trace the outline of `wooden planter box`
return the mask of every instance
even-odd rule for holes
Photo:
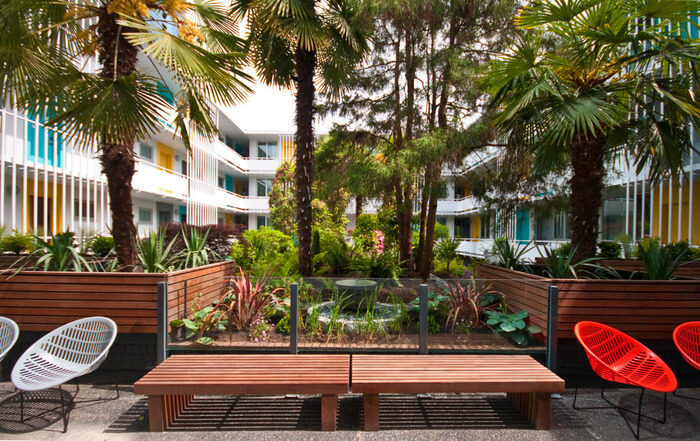
[[[532,323],[546,330],[547,285],[556,285],[559,289],[558,326],[557,339],[575,339],[573,330],[576,323],[585,319],[605,323],[642,340],[671,340],[673,329],[680,323],[700,319],[700,280],[647,281],[643,280],[601,280],[551,279],[489,265],[481,265],[478,270],[478,278],[488,279],[494,289],[506,295],[510,306],[528,311]]]
[[[168,319],[186,315],[189,301],[197,294],[201,294],[203,304],[219,297],[225,284],[223,280],[233,274],[235,263],[227,261],[196,268],[164,274],[150,273],[91,273],[23,271],[16,274],[11,270],[0,273],[0,314],[16,321],[22,331],[48,332],[63,324],[82,317],[100,315],[112,318],[118,325],[119,333],[148,334],[157,334],[158,282],[166,282],[168,287]]]

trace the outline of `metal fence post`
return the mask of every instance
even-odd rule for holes
[[[559,291],[558,286],[550,285],[548,289],[548,307],[547,354],[547,366],[552,372],[556,372],[557,368],[558,346],[558,301]]]
[[[420,287],[419,312],[419,354],[427,354],[428,336],[428,286],[425,284],[421,284]]]
[[[298,291],[299,285],[296,283],[292,283],[290,287],[290,292],[291,296],[290,301],[290,318],[289,322],[290,328],[290,354],[298,354],[298,319],[299,315],[298,298]]]
[[[162,363],[167,357],[167,298],[168,286],[167,282],[159,282],[157,290],[157,332],[156,355],[157,364]]]

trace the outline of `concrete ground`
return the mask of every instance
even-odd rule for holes
[[[182,440],[214,441],[219,440],[440,440],[633,440],[633,434],[615,409],[572,410],[573,390],[567,390],[563,396],[553,399],[552,431],[535,431],[502,394],[436,395],[428,396],[382,395],[380,399],[380,429],[377,433],[360,431],[362,402],[360,394],[342,395],[339,402],[338,432],[320,433],[320,398],[312,396],[287,397],[207,397],[195,399],[167,433],[148,433],[147,402],[144,397],[134,395],[132,386],[120,386],[120,398],[115,400],[113,386],[101,385],[81,386],[70,415],[67,433],[62,433],[63,423],[59,412],[61,392],[57,389],[25,395],[25,422],[20,417],[20,402],[10,383],[0,383],[0,439],[17,440]],[[665,424],[642,420],[641,440],[675,440],[700,439],[700,389],[681,389],[678,393],[696,397],[696,401],[668,395],[668,420]],[[636,388],[606,389],[606,395],[616,404],[636,408],[639,392]],[[642,410],[654,416],[662,416],[663,399],[661,394],[646,393]],[[606,404],[600,398],[600,389],[579,390],[579,405],[596,407]],[[63,389],[64,398],[75,391],[75,386],[71,385]],[[627,416],[627,421],[636,426],[636,417]]]

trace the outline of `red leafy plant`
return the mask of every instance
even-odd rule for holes
[[[240,331],[248,329],[255,320],[263,316],[265,312],[279,305],[281,301],[278,295],[285,292],[285,288],[279,287],[269,292],[267,290],[267,285],[277,267],[270,271],[270,266],[268,266],[263,276],[257,279],[254,285],[251,281],[250,276],[245,274],[242,268],[239,268],[241,276],[232,278],[230,282],[231,287],[224,296],[227,301],[229,313],[229,326],[234,325]]]
[[[488,304],[493,302],[493,292],[490,285],[484,285],[480,283],[472,277],[465,277],[453,285],[449,285],[448,300],[448,307],[449,311],[446,322],[446,327],[451,325],[452,331],[457,325],[466,324],[469,328],[478,329],[481,324],[480,319],[484,309]]]

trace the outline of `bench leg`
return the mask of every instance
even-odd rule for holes
[[[321,398],[321,421],[322,431],[336,431],[337,426],[336,426],[338,398],[338,394],[331,395],[327,395],[323,394]]]
[[[177,418],[187,405],[195,398],[191,395],[154,395],[148,396],[149,420],[149,430],[152,432],[161,432],[167,430],[171,423]]]
[[[538,430],[549,430],[551,427],[551,393],[509,393],[508,396],[513,403],[533,425]]]
[[[377,431],[379,427],[379,395],[371,393],[363,393],[364,407],[364,431]]]

